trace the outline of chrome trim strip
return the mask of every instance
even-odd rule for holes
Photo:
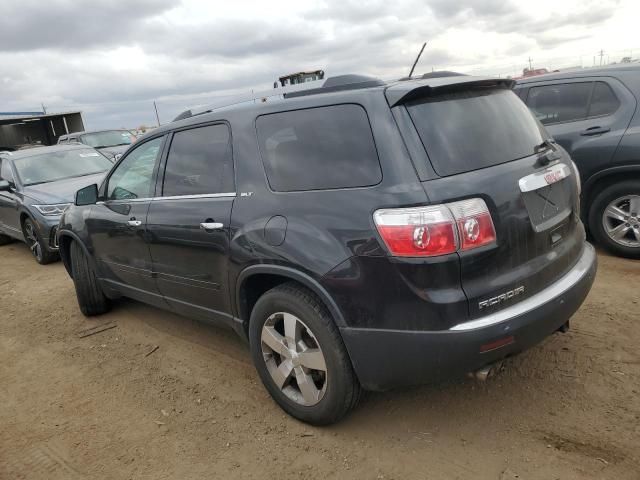
[[[125,199],[114,200],[110,200],[100,201],[96,202],[97,205],[110,204],[125,204],[132,203],[149,202],[153,200],[153,198],[151,197],[147,197],[143,198]]]
[[[98,201],[96,204],[101,205],[106,203],[109,204],[116,204],[146,202],[155,202],[172,200],[193,199],[236,197],[236,192],[229,192],[227,193],[206,194],[188,195],[184,195],[161,197],[150,197],[129,199]]]
[[[227,193],[206,194],[186,195],[171,196],[161,197],[153,197],[151,201],[181,200],[182,199],[195,199],[218,198],[235,197],[237,192],[229,192]]]
[[[549,287],[526,299],[510,307],[490,315],[478,319],[465,322],[454,326],[449,329],[451,331],[466,331],[491,326],[514,318],[527,313],[556,298],[563,294],[584,277],[590,269],[596,255],[594,247],[585,242],[585,248],[580,258],[574,267],[560,279]]]
[[[567,165],[562,163],[558,163],[542,171],[534,173],[524,177],[519,180],[519,189],[524,193],[540,189],[550,185],[570,176],[571,174],[571,168]]]
[[[18,233],[22,234],[22,231],[19,229],[13,227],[9,225],[0,223],[0,226],[7,229],[11,230]]]

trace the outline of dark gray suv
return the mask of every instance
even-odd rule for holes
[[[72,144],[31,149],[0,156],[0,245],[6,244],[15,239],[23,241],[27,244],[39,264],[48,264],[58,259],[58,250],[56,231],[60,217],[65,209],[72,203],[76,190],[82,187],[100,180],[112,165],[111,161],[94,149],[84,145]]]
[[[582,178],[582,214],[591,234],[599,244],[616,254],[632,258],[640,258],[640,113],[636,107],[640,96],[640,66],[636,65],[563,72],[529,78],[517,81],[516,91],[558,143],[568,151],[577,165]]]
[[[229,326],[249,342],[254,363],[267,390],[284,410],[303,421],[319,424],[334,422],[356,405],[361,389],[379,390],[440,380],[480,369],[534,345],[558,330],[566,331],[569,320],[589,292],[596,272],[596,254],[587,242],[579,216],[577,171],[566,151],[549,141],[549,135],[512,91],[512,80],[461,76],[389,82],[358,76],[332,77],[320,84],[286,87],[183,114],[182,119],[156,129],[130,148],[102,181],[77,192],[76,201],[59,219],[60,254],[75,284],[79,306],[86,316],[101,314],[122,295],[198,319]]]

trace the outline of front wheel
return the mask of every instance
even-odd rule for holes
[[[109,299],[105,296],[97,280],[95,272],[91,266],[85,253],[77,241],[73,241],[70,247],[70,251],[72,274],[78,302],[80,309],[85,316],[92,316],[101,314],[107,312],[110,307]]]
[[[313,293],[293,283],[286,283],[269,291],[259,298],[251,314],[249,332],[251,351],[254,363],[264,385],[282,409],[295,418],[314,425],[324,425],[336,422],[357,404],[360,394],[360,387],[339,332],[326,308]]]
[[[640,258],[640,180],[630,180],[608,186],[597,195],[593,201],[589,213],[589,226],[591,232],[600,245],[617,255],[629,258]]]
[[[46,247],[40,236],[34,223],[31,219],[27,218],[24,223],[23,227],[25,242],[39,264],[44,265],[54,262],[58,259],[58,254],[54,252],[50,252]]]

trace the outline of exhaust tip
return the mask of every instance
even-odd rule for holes
[[[496,375],[503,367],[503,361],[499,361],[492,364],[487,365],[475,371],[468,374],[468,376],[484,383],[490,376]]]

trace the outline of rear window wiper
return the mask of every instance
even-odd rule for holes
[[[548,165],[552,161],[559,159],[560,155],[557,150],[555,141],[551,139],[545,139],[541,144],[534,146],[534,154],[545,152],[547,153],[539,158],[539,163],[542,165]]]
[[[539,153],[548,149],[555,150],[554,144],[556,143],[552,140],[550,139],[546,139],[541,143],[539,144],[534,147],[534,153]]]

